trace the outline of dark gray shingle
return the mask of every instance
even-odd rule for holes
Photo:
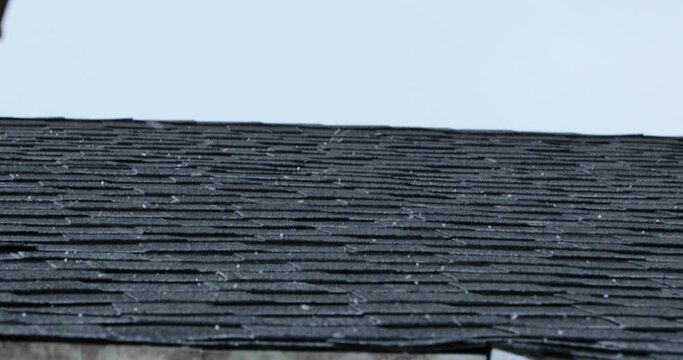
[[[299,347],[412,350],[483,349],[495,343],[548,354],[581,357],[638,356],[683,356],[683,138],[462,131],[377,127],[339,127],[245,124],[0,119],[0,336],[66,340],[91,340],[233,347]]]

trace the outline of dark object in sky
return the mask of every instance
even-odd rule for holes
[[[2,22],[4,14],[8,1],[9,0],[0,0],[0,39],[2,36]]]
[[[541,357],[683,356],[683,139],[641,136],[592,136],[531,133],[459,131],[409,128],[111,121],[22,120],[0,120],[0,337],[73,341],[94,341],[225,347],[435,351],[484,350],[497,343]]]

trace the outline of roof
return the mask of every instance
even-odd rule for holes
[[[0,119],[0,338],[186,345],[202,347],[443,351],[487,349],[494,343],[548,357],[683,356],[683,139],[641,136],[603,136],[376,127],[343,127],[225,123],[41,120]]]

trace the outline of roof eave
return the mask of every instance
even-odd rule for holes
[[[0,39],[2,36],[2,22],[6,7],[7,7],[8,0],[0,0]]]

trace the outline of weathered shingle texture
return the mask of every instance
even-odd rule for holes
[[[199,346],[442,350],[483,349],[495,343],[552,356],[597,357],[683,357],[683,139],[634,136],[613,137],[385,128],[361,128],[243,124],[159,123],[124,121],[0,120],[0,337],[178,344]]]

